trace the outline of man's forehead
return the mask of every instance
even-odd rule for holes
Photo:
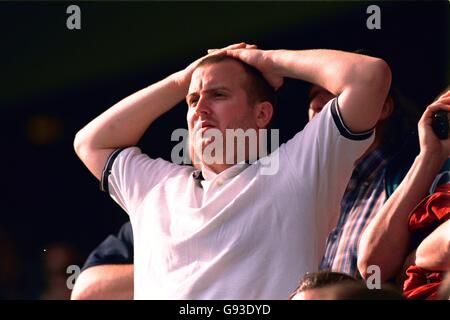
[[[227,60],[216,63],[204,65],[200,66],[193,72],[189,89],[189,93],[203,89],[206,85],[207,89],[214,89],[220,87],[229,87],[241,83],[239,81],[245,78],[245,72],[242,66],[237,62],[231,60]]]

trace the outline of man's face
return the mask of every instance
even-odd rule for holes
[[[205,147],[213,141],[204,134],[212,128],[219,130],[223,137],[224,155],[226,151],[226,129],[235,129],[240,128],[244,130],[251,128],[257,129],[255,121],[254,109],[248,103],[246,90],[247,86],[247,75],[242,67],[238,62],[232,61],[224,61],[214,64],[204,65],[196,69],[192,75],[188,94],[186,98],[188,106],[187,119],[189,132],[191,159],[194,154],[201,159],[203,159],[201,155]],[[193,159],[195,165],[196,161]]]
[[[309,101],[310,101],[308,113],[309,121],[311,121],[313,117],[319,113],[323,108],[327,102],[334,98],[334,95],[328,91],[321,87],[316,85],[313,85],[310,90],[309,93]]]

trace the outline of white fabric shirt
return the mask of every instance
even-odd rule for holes
[[[324,253],[326,237],[335,225],[339,214],[340,202],[353,169],[353,163],[367,148],[373,140],[372,132],[354,135],[342,126],[337,105],[337,99],[332,99],[325,107],[304,129],[268,157],[279,157],[279,171],[274,175],[262,174],[261,160],[251,165],[238,164],[218,174],[210,171],[202,171],[206,181],[199,182],[193,175],[194,167],[176,165],[161,159],[151,159],[136,147],[130,147],[119,152],[114,160],[108,182],[109,191],[114,200],[129,214],[134,234],[134,279],[135,299],[287,299],[304,273],[317,271],[320,260]]]

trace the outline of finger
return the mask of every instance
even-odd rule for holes
[[[420,120],[419,123],[422,123],[426,125],[431,125],[432,121],[433,118],[435,113],[440,110],[444,110],[450,112],[450,106],[437,103],[433,103],[433,104],[427,107]]]
[[[433,111],[434,112],[441,110],[443,110],[450,111],[450,97],[442,100],[440,100],[430,105],[427,109],[429,109]]]
[[[450,90],[448,90],[440,96],[438,100],[445,97],[449,97],[450,95]]]
[[[244,42],[242,42],[240,43],[234,44],[227,46],[221,49],[229,50],[227,49],[233,49],[244,48],[248,45]]]
[[[439,98],[434,102],[432,104],[436,103],[449,104],[450,104],[450,94],[448,95],[444,95]]]
[[[428,107],[427,108],[423,114],[419,121],[419,126],[422,122],[422,124],[431,124],[432,119],[434,112],[432,108]]]
[[[224,51],[227,55],[238,58],[245,49],[225,49]]]
[[[212,56],[225,55],[226,53],[226,51],[222,49],[216,49],[218,50],[214,50],[210,52],[209,52],[207,56]]]
[[[256,45],[251,45],[244,43],[246,42],[240,42],[242,43],[233,44],[220,49],[216,48],[208,49],[207,52],[210,53],[220,50],[230,50],[242,48],[256,48]]]

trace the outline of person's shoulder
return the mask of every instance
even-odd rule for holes
[[[123,225],[119,231],[118,235],[118,239],[124,243],[128,248],[129,252],[133,252],[134,248],[134,239],[132,225],[130,221],[128,221]]]
[[[125,223],[124,223],[120,229],[118,235],[119,238],[121,239],[125,238],[126,239],[131,239],[131,243],[133,240],[133,233],[132,226],[130,221],[129,221]]]

